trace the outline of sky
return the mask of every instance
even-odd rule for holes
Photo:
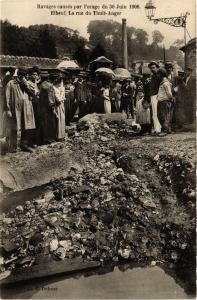
[[[177,39],[183,39],[184,35],[184,31],[183,28],[178,28],[170,26],[161,22],[159,22],[156,26],[153,21],[149,21],[146,17],[144,8],[147,0],[39,0],[0,0],[1,8],[1,19],[4,20],[6,19],[12,23],[21,26],[26,26],[37,24],[52,24],[70,28],[79,31],[80,35],[88,38],[87,27],[90,20],[113,20],[121,23],[122,18],[127,18],[127,25],[146,30],[150,37],[149,39],[151,42],[151,33],[155,30],[159,30],[165,38],[163,42],[167,48]],[[191,37],[192,38],[196,36],[195,31],[195,0],[153,0],[156,7],[155,18],[164,17],[176,17],[189,11],[190,14],[187,19],[187,29]],[[93,6],[91,5],[101,6],[96,11],[108,13],[109,9],[103,9],[101,5],[115,5],[115,8],[110,11],[117,12],[121,12],[121,15],[115,16],[105,15],[107,16],[99,15],[86,15],[85,13],[87,10],[92,13],[94,9],[84,9],[84,5]],[[67,15],[50,15],[51,10],[59,11],[63,12],[66,11]],[[56,6],[56,9],[38,8],[38,5],[49,6],[49,5]],[[72,6],[72,9],[57,9],[58,5]],[[133,8],[129,8],[130,5],[139,5],[140,9]],[[120,8],[121,5],[126,5],[127,9],[117,8],[117,4]],[[82,5],[81,9],[76,8],[74,11],[73,6]],[[77,12],[83,12],[85,15],[76,15]],[[68,15],[69,10],[75,14],[75,15]],[[190,38],[187,35],[187,42]]]

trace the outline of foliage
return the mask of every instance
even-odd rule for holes
[[[160,31],[156,30],[155,29],[152,33],[153,44],[158,45],[160,42],[161,44],[164,39],[164,36],[162,35]]]
[[[27,56],[45,57],[52,58],[62,57],[72,53],[80,46],[84,47],[85,39],[80,37],[78,32],[70,29],[57,26],[50,24],[29,26],[28,28],[13,25],[7,21],[0,21],[1,33],[1,42],[2,40],[1,54],[15,55],[22,56],[22,55]]]
[[[90,60],[92,60],[99,56],[104,55],[113,61],[115,65],[121,66],[122,60],[122,24],[115,21],[109,20],[96,20],[90,21],[86,31],[89,33],[89,42],[92,46],[92,51],[87,51],[84,47],[88,41],[84,38],[80,36],[78,31],[50,24],[29,26],[28,28],[15,25],[13,25],[7,21],[0,21],[1,31],[1,39],[2,43],[1,48],[1,54],[15,55],[18,56],[30,56],[54,58],[62,58],[65,56],[73,56],[82,66],[86,66]],[[147,32],[143,29],[131,27],[127,27],[127,38],[128,48],[129,66],[136,60],[150,60],[152,59],[163,60],[164,54],[163,46],[158,45],[163,42],[164,37],[158,30],[152,31],[152,43],[148,44],[149,37]],[[175,60],[180,64],[183,60],[183,54],[178,49],[182,46],[183,40],[177,39],[166,51],[166,60]]]

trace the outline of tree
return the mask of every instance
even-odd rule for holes
[[[80,36],[78,32],[68,28],[61,27],[51,24],[38,25],[34,25],[27,27],[20,27],[12,24],[6,20],[7,21],[0,21],[1,31],[1,40],[2,44],[1,49],[1,54],[15,55],[20,56],[31,56],[44,57],[55,58],[65,56],[65,54],[73,54],[81,44],[82,47],[85,43],[85,39]]]
[[[184,40],[180,39],[176,39],[178,40],[175,40],[173,44],[169,47],[170,48],[166,50],[166,54],[167,60],[173,61],[177,61],[178,64],[183,68],[184,68],[184,57],[183,52],[179,50],[184,44]]]
[[[159,45],[157,44],[162,43],[163,39],[164,41],[164,36],[162,35],[160,31],[156,30],[155,29],[152,33],[152,38],[154,46],[155,45]]]
[[[84,47],[80,45],[75,52],[73,58],[79,62],[79,64],[83,66],[87,66],[89,60],[89,56],[87,52],[84,48]]]
[[[177,48],[182,48],[180,47],[184,46],[185,42],[184,43],[184,39],[176,39],[172,45],[173,46]]]
[[[56,58],[57,57],[56,50],[56,44],[54,38],[51,36],[49,31],[48,28],[44,28],[39,31],[39,56],[42,57]]]
[[[103,46],[99,43],[98,43],[92,51],[90,55],[90,60],[93,60],[100,56],[105,56],[106,54],[106,52]]]

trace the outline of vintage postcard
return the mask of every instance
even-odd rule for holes
[[[196,297],[196,196],[195,192],[196,108],[196,61],[195,0],[38,0],[1,0],[0,33],[0,215],[1,230],[0,237],[0,294],[2,299],[187,299]]]

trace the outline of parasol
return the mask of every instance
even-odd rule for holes
[[[115,75],[113,71],[111,69],[107,68],[99,68],[94,72],[97,73],[111,75],[115,77]]]
[[[80,69],[79,65],[74,61],[72,60],[66,60],[62,61],[62,62],[58,64],[57,68],[59,69],[74,70]]]
[[[111,64],[112,62],[112,61],[108,59],[104,56],[99,56],[101,57],[98,57],[94,60],[90,62],[90,64],[95,63],[107,63]]]
[[[121,80],[129,78],[131,78],[130,72],[126,69],[122,68],[116,68],[114,71],[115,77],[116,79]]]

